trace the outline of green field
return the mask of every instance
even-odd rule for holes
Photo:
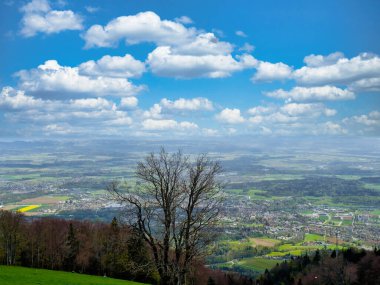
[[[0,266],[0,284],[3,285],[54,285],[108,285],[132,285],[143,284],[135,282],[95,276],[67,272],[38,269],[26,268],[22,267]]]
[[[241,267],[258,271],[265,271],[265,269],[270,269],[274,267],[277,263],[281,263],[282,260],[278,260],[270,259],[259,257],[254,257],[252,258],[247,258],[243,259],[238,262],[238,266]]]
[[[318,241],[324,241],[324,237],[320,235],[307,233],[306,232],[304,240],[305,242]]]

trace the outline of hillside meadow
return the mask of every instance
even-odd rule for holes
[[[133,281],[120,280],[106,277],[94,276],[76,273],[39,269],[10,266],[9,266],[0,266],[0,285],[50,285],[54,284],[55,285],[143,285],[143,283],[131,282]]]

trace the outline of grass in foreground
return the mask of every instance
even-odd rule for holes
[[[41,269],[36,269],[20,267],[6,266],[0,266],[0,284],[3,285],[54,285],[123,285],[134,285],[143,284],[135,282],[102,277],[68,272],[56,271]]]

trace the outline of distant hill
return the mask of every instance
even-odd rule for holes
[[[43,285],[90,285],[133,285],[144,284],[135,282],[104,277],[94,276],[82,274],[58,271],[11,266],[0,266],[0,284],[5,285],[34,285],[38,284]]]

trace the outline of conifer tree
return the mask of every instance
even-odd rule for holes
[[[79,242],[75,234],[75,231],[72,223],[70,223],[67,237],[66,244],[67,250],[64,262],[66,270],[70,270],[75,271],[75,261],[79,251]]]

